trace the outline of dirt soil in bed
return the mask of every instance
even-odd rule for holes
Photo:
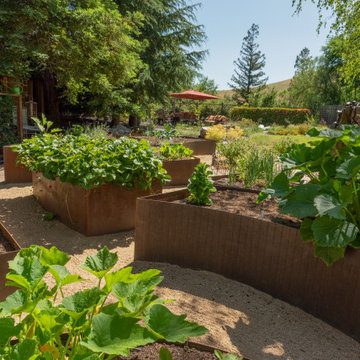
[[[93,237],[86,237],[68,228],[57,220],[45,221],[41,218],[45,212],[33,197],[30,184],[5,184],[0,181],[0,219],[22,247],[38,244],[48,247],[55,246],[71,255],[71,259],[67,266],[70,272],[77,273],[90,281],[77,283],[65,287],[65,295],[69,295],[75,291],[96,286],[97,280],[85,271],[77,267],[85,261],[87,255],[94,254],[105,245],[119,256],[119,262],[115,269],[130,265],[134,267],[134,273],[151,268],[161,269],[165,278],[155,292],[163,298],[176,299],[167,306],[175,313],[188,315],[187,320],[196,321],[210,330],[208,334],[193,340],[233,352],[237,352],[250,359],[279,360],[301,359],[306,360],[327,360],[360,359],[360,344],[341,332],[297,308],[241,283],[206,271],[196,271],[169,264],[134,261],[134,235],[133,231]]]
[[[14,250],[14,247],[12,245],[3,234],[0,230],[0,253],[12,251]]]

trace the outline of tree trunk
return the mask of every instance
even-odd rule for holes
[[[57,83],[55,75],[53,74],[47,69],[44,73],[44,99],[45,105],[44,103],[45,114],[48,120],[53,122],[55,127],[62,127],[62,123],[60,107],[59,92],[57,87]]]
[[[137,116],[133,115],[130,115],[129,118],[129,126],[133,128],[133,127],[137,127],[138,125],[138,120]]]

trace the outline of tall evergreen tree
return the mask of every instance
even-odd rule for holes
[[[299,54],[300,55],[297,55],[294,67],[295,69],[295,73],[305,70],[311,66],[312,58],[310,55],[310,50],[306,47],[304,48],[303,48]]]
[[[259,25],[253,24],[247,33],[247,35],[243,40],[242,47],[240,51],[240,56],[234,63],[235,67],[234,74],[231,79],[231,83],[229,85],[235,92],[236,98],[243,97],[248,103],[251,89],[255,87],[265,85],[268,78],[266,78],[263,69],[265,65],[265,55],[259,50],[259,46],[255,41],[259,34]]]

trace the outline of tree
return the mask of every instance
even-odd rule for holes
[[[240,51],[240,56],[234,63],[235,67],[234,74],[231,79],[231,83],[229,85],[235,92],[237,99],[240,97],[244,98],[248,103],[249,100],[249,94],[251,93],[251,89],[255,87],[265,85],[268,78],[264,78],[265,74],[262,70],[265,65],[265,55],[259,50],[259,46],[255,41],[259,34],[259,25],[253,24],[247,33],[247,37],[244,37],[242,47]]]
[[[306,68],[311,66],[312,58],[310,55],[310,50],[306,47],[304,48],[303,48],[299,54],[300,55],[297,55],[294,67],[295,69],[295,73],[303,70]]]
[[[331,26],[333,32],[337,36],[341,36],[343,41],[343,45],[341,53],[341,57],[343,60],[343,64],[341,68],[341,76],[348,84],[354,86],[354,94],[356,94],[356,89],[360,79],[360,44],[359,40],[360,36],[360,24],[359,20],[360,16],[360,1],[356,0],[310,0],[317,5],[319,12],[319,30],[324,23],[323,18],[323,10],[332,11],[335,20]],[[307,0],[292,0],[292,4],[296,7],[296,11],[300,13],[303,3]]]
[[[2,55],[0,66],[0,74],[22,78],[28,77],[35,73],[45,79],[45,99],[48,106],[47,116],[58,125],[60,121],[60,97],[73,104],[77,103],[80,97],[90,93],[94,107],[99,113],[104,113],[117,106],[126,103],[125,85],[136,81],[135,77],[142,65],[139,55],[142,43],[134,38],[135,25],[140,23],[141,18],[140,14],[121,15],[112,0],[72,0],[71,2],[59,0],[48,1],[42,0],[24,0],[20,2],[11,0],[2,0],[0,16],[0,51]]]
[[[195,80],[195,81],[192,86],[193,89],[197,91],[203,92],[208,94],[215,95],[217,94],[218,87],[213,79],[209,79],[208,77],[202,75],[198,75]]]
[[[122,14],[141,12],[143,16],[143,21],[136,36],[137,40],[146,45],[141,55],[141,59],[145,66],[137,73],[138,82],[129,84],[132,94],[131,98],[134,103],[145,105],[156,102],[164,104],[169,98],[169,92],[180,91],[190,86],[194,77],[197,73],[207,52],[193,49],[202,45],[206,37],[202,25],[197,24],[196,17],[196,11],[200,5],[199,3],[189,3],[185,0],[116,0],[119,9]]]

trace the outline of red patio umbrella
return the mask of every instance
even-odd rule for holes
[[[176,98],[180,98],[196,100],[202,100],[215,99],[219,99],[218,97],[208,94],[192,90],[188,90],[180,93],[171,93],[170,96]]]

